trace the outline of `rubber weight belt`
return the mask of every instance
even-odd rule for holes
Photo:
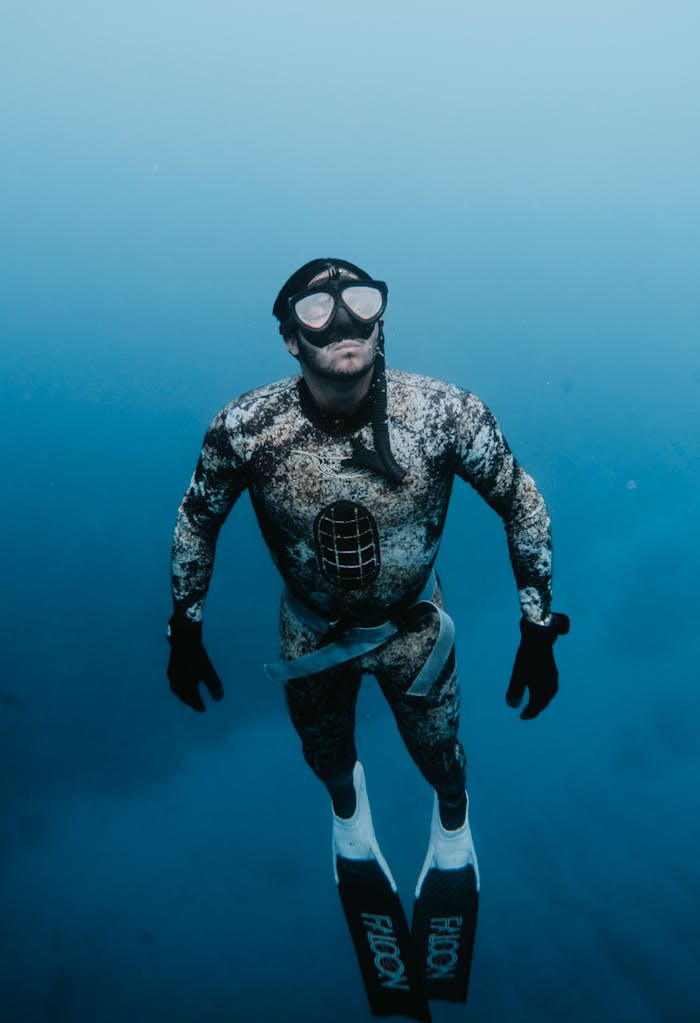
[[[302,603],[286,589],[283,600],[294,617],[323,638],[333,631],[334,637],[332,641],[316,650],[296,658],[265,664],[263,668],[269,677],[279,682],[319,673],[362,656],[382,646],[427,611],[436,615],[439,623],[438,635],[426,660],[407,691],[408,695],[423,697],[428,695],[447,661],[453,646],[455,632],[453,619],[432,600],[437,584],[436,572],[432,571],[426,585],[416,601],[393,618],[372,627],[350,626],[336,631],[332,623]]]

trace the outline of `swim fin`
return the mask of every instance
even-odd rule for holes
[[[450,832],[441,825],[437,795],[434,802],[429,849],[416,887],[412,926],[412,934],[428,998],[466,1003],[478,912],[479,876],[478,864],[467,816],[461,828]]]
[[[333,849],[334,871],[345,916],[355,948],[371,1012],[374,1017],[401,1016],[429,1023],[431,1018],[417,963],[407,920],[396,889],[396,885],[379,847],[374,833],[362,766],[357,762],[353,775],[357,804],[354,815],[346,820],[333,815]]]

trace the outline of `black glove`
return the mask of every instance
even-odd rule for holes
[[[519,708],[526,688],[529,690],[529,700],[520,716],[525,721],[537,716],[552,700],[558,689],[558,672],[553,655],[553,645],[558,635],[565,635],[569,630],[569,617],[564,614],[553,613],[551,621],[548,625],[539,625],[522,618],[520,622],[521,640],[516,656],[510,683],[506,695],[506,702],[513,708]]]
[[[167,672],[172,691],[185,703],[197,711],[204,712],[206,708],[200,694],[199,683],[203,682],[214,700],[222,700],[224,691],[222,684],[202,644],[202,622],[193,622],[187,619],[172,617],[169,622],[168,635],[171,651]]]

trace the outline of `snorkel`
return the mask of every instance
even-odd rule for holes
[[[347,467],[357,466],[367,468],[388,478],[391,483],[401,483],[407,471],[398,465],[391,450],[388,423],[386,368],[383,330],[380,326],[377,356],[370,392],[372,405],[372,424],[374,451],[366,448],[358,438],[352,438],[353,455],[342,464]]]
[[[369,393],[371,402],[374,450],[370,450],[357,438],[352,438],[352,456],[341,463],[346,467],[361,467],[382,475],[394,484],[400,484],[407,472],[398,465],[391,450],[388,421],[386,368],[382,314],[386,300],[387,288],[383,282],[375,282],[364,270],[344,260],[318,259],[306,264],[293,274],[281,289],[273,306],[273,315],[280,321],[279,332],[285,337],[295,330],[301,330],[302,336],[317,347],[323,347],[332,340],[332,335],[323,337],[326,326],[331,326],[341,303],[357,323],[358,333],[369,338],[378,320],[379,330],[376,359]],[[363,322],[353,312],[352,305],[343,299],[338,269],[345,269],[355,280],[344,279],[348,287],[366,285],[381,291],[383,297],[377,316]],[[322,327],[310,327],[292,314],[291,299],[297,300],[306,290],[329,293],[334,301],[333,311]],[[310,288],[310,282],[325,270],[329,273],[328,281]]]

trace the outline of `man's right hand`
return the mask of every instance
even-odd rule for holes
[[[204,712],[206,708],[199,691],[199,684],[204,682],[213,700],[219,701],[223,698],[224,690],[221,682],[202,644],[202,622],[193,622],[187,619],[172,617],[169,622],[168,635],[171,651],[167,672],[171,688],[177,697],[196,711]]]

